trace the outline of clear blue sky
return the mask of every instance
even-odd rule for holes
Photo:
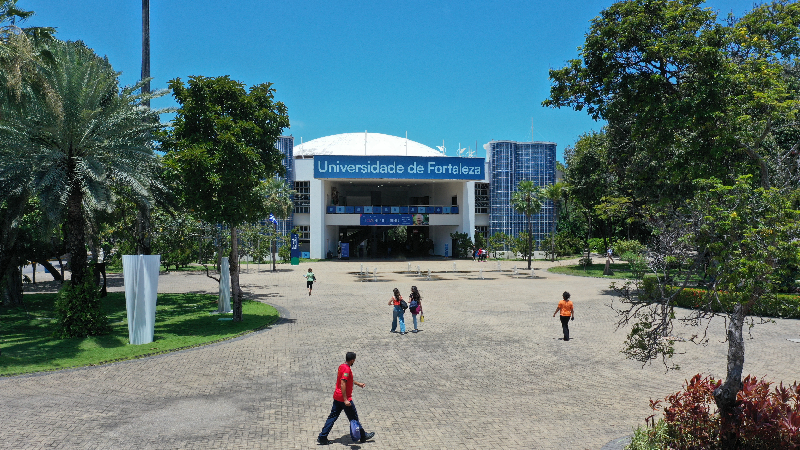
[[[273,82],[277,99],[287,104],[291,125],[284,133],[294,135],[296,143],[334,134],[365,131],[403,136],[432,147],[445,143],[451,157],[457,148],[478,145],[478,156],[484,156],[483,144],[491,140],[556,141],[559,155],[583,133],[602,127],[582,112],[544,108],[540,105],[549,93],[548,69],[562,67],[568,59],[575,58],[592,18],[614,2],[607,0],[519,1],[433,1],[429,0],[387,1],[267,1],[151,0],[151,73],[154,88],[162,88],[175,77],[228,75],[248,85]],[[61,40],[82,40],[121,72],[122,83],[128,85],[139,79],[141,67],[141,0],[20,0],[17,6],[37,13],[26,25],[54,26]],[[739,15],[752,8],[753,0],[712,0],[705,5],[721,12]],[[154,108],[176,104],[170,96],[153,102]]]

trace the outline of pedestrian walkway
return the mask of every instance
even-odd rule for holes
[[[550,262],[534,261],[536,279],[524,270],[515,275],[512,266],[525,267],[524,262],[485,263],[466,261],[449,261],[413,261],[411,274],[406,261],[349,262],[335,261],[280,267],[278,272],[244,273],[241,281],[247,297],[273,304],[284,318],[272,327],[234,340],[190,350],[104,366],[0,379],[0,448],[168,448],[315,449],[315,440],[329,411],[336,371],[347,351],[356,351],[355,379],[367,384],[365,389],[355,388],[354,397],[364,428],[377,434],[367,444],[351,444],[345,420],[338,421],[329,437],[337,442],[328,448],[393,449],[595,449],[628,434],[651,413],[648,400],[673,393],[696,372],[724,377],[726,348],[722,321],[711,323],[709,345],[680,344],[675,360],[682,370],[666,372],[660,361],[644,367],[620,354],[626,330],[616,331],[607,280],[546,273]],[[796,380],[800,346],[786,339],[800,337],[797,321],[781,320],[752,328],[752,340],[747,340],[745,373],[788,382]],[[394,286],[406,297],[412,284],[420,287],[426,319],[417,334],[390,334],[391,308],[386,304]],[[217,292],[217,284],[202,273],[163,274],[159,281],[159,292]],[[551,316],[564,289],[571,292],[577,320],[570,323],[571,341],[562,342],[560,320]],[[317,278],[312,296],[308,296],[303,274],[312,266]],[[674,334],[687,339],[705,329],[677,327]],[[370,276],[359,275],[363,264]]]

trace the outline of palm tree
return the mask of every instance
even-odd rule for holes
[[[527,244],[528,254],[528,265],[527,269],[531,270],[532,242],[532,216],[540,212],[543,205],[542,198],[542,188],[529,180],[524,181],[520,181],[517,186],[517,190],[512,194],[511,201],[512,207],[518,212],[526,216],[527,222],[528,246]]]
[[[556,183],[546,186],[543,191],[544,198],[553,202],[553,212],[551,216],[551,260],[555,261],[555,247],[556,225],[556,220],[559,204],[565,195],[567,190],[565,183],[561,182],[556,182]]]
[[[278,219],[285,219],[289,217],[292,212],[293,206],[292,196],[296,192],[289,187],[285,181],[277,177],[273,177],[263,182],[261,186],[263,194],[265,210],[273,215]],[[276,251],[275,238],[278,236],[274,236],[271,247],[273,272],[276,271],[275,255]]]
[[[38,65],[37,71],[59,100],[55,109],[48,100],[48,93],[31,84],[23,85],[22,113],[9,102],[1,102],[0,141],[0,181],[15,180],[19,190],[27,189],[39,198],[43,209],[53,217],[64,221],[73,284],[81,284],[86,276],[87,261],[85,228],[88,214],[95,210],[111,208],[115,190],[126,189],[133,201],[148,205],[151,201],[150,191],[157,179],[155,175],[159,164],[152,147],[152,136],[160,127],[158,112],[140,105],[142,96],[134,93],[142,84],[120,90],[118,76],[107,60],[99,57],[81,42],[64,42],[55,40],[46,47],[53,60]]]
[[[5,96],[9,96],[18,102],[21,98],[24,84],[30,84],[49,94],[48,101],[55,102],[55,97],[37,70],[39,64],[48,59],[49,55],[44,44],[52,41],[55,29],[50,27],[20,27],[17,22],[23,22],[35,14],[34,12],[21,10],[16,7],[17,0],[0,0],[0,91]]]

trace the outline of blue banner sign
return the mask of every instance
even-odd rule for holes
[[[410,226],[414,224],[413,215],[407,214],[364,214],[360,216],[360,226]]]
[[[483,180],[485,176],[485,160],[481,158],[441,157],[378,156],[344,156],[318,155],[314,158],[314,179],[345,179],[349,178],[372,179],[436,179],[459,180]]]
[[[290,251],[291,265],[299,265],[299,260],[301,253],[299,247],[299,235],[295,233],[291,233],[291,242]]]

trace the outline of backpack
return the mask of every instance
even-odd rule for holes
[[[403,311],[405,311],[407,308],[408,310],[408,304],[405,300],[401,299],[400,302],[400,306]]]
[[[351,420],[350,423],[350,431],[351,439],[355,442],[359,441],[361,438],[361,426],[358,420]]]
[[[416,314],[417,310],[419,306],[419,302],[415,299],[412,299],[409,305],[410,311],[415,314]]]

